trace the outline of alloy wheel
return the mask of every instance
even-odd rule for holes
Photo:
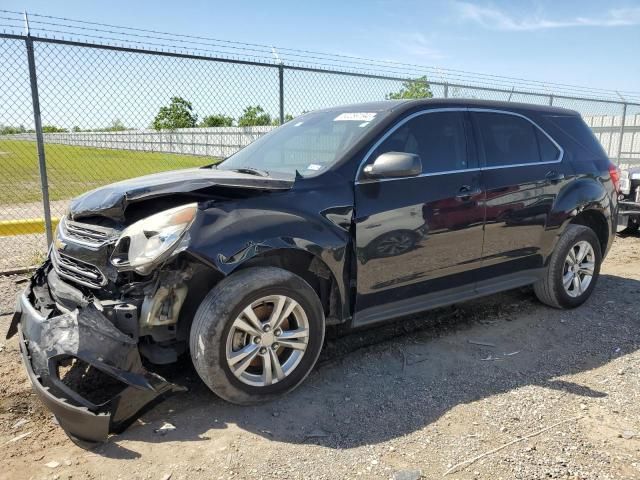
[[[568,295],[575,298],[583,294],[588,288],[593,278],[595,267],[595,254],[593,248],[589,242],[585,241],[580,241],[570,248],[564,263],[563,276],[563,285],[565,290]]]
[[[271,295],[259,299],[246,306],[233,322],[227,338],[226,349],[226,359],[231,372],[242,382],[250,386],[265,387],[281,381],[290,375],[298,365],[306,351],[309,338],[309,323],[304,309],[292,298],[282,295]]]

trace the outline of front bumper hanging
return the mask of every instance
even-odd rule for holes
[[[70,312],[48,317],[42,315],[31,303],[33,282],[19,298],[8,336],[18,333],[23,361],[34,389],[42,401],[54,414],[62,428],[74,439],[86,442],[103,442],[110,433],[119,433],[128,427],[144,410],[169,393],[184,390],[154,373],[145,370],[138,352],[137,340],[122,332],[91,303]],[[67,380],[69,374],[73,377],[73,383]]]

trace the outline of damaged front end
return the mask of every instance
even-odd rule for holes
[[[20,296],[8,336],[19,333],[21,350],[25,366],[36,393],[56,417],[62,428],[74,439],[86,442],[100,442],[106,440],[108,434],[121,432],[146,408],[165,395],[182,389],[144,368],[138,349],[138,338],[122,330],[133,318],[131,305],[119,304],[109,311],[114,318],[108,318],[100,302],[83,300],[75,310],[68,310],[52,298],[50,285],[56,285],[68,299],[75,288],[61,281],[48,261],[34,273],[30,286]],[[75,291],[77,298],[84,298],[80,291]]]
[[[34,274],[29,286],[19,298],[8,338],[18,332],[25,366],[36,391],[71,437],[87,442],[104,441],[109,433],[123,431],[143,409],[166,394],[182,389],[143,367],[143,358],[153,364],[173,363],[186,348],[178,336],[178,322],[194,267],[179,256],[188,237],[187,231],[196,215],[196,203],[158,212],[128,225],[106,222],[109,226],[75,222],[66,216],[61,221],[47,260]]]
[[[201,300],[223,274],[188,251],[194,234],[201,228],[201,208],[231,199],[251,198],[272,191],[282,191],[291,187],[291,183],[208,169],[194,169],[153,175],[106,186],[75,199],[60,222],[46,262],[35,272],[28,287],[18,299],[16,310],[7,338],[19,333],[24,363],[36,392],[72,438],[87,442],[103,442],[109,434],[121,432],[147,407],[167,394],[183,389],[146,369],[145,365],[163,365],[176,362],[179,355],[186,352],[190,323]]]

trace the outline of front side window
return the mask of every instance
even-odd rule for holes
[[[434,173],[450,171],[469,169],[463,112],[436,112],[422,114],[407,121],[395,130],[378,146],[370,157],[369,162],[373,162],[381,154],[391,152],[400,152],[416,154],[420,156],[424,173]]]
[[[484,152],[485,165],[489,167],[495,167],[524,164],[532,164],[542,162],[559,160],[560,151],[543,132],[531,122],[519,116],[507,114],[488,112],[472,112],[473,121],[482,147],[479,151]]]

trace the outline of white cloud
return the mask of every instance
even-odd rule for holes
[[[640,7],[613,9],[608,10],[598,17],[576,17],[558,20],[549,19],[538,15],[532,16],[517,16],[511,15],[493,6],[483,6],[465,2],[455,2],[456,9],[463,19],[476,22],[484,27],[501,30],[518,31],[528,31],[545,29],[583,27],[608,27],[640,25]]]
[[[401,34],[400,35],[396,34],[396,42],[401,49],[414,56],[421,57],[426,57],[432,59],[441,59],[445,57],[439,50],[432,46],[431,42],[429,40],[424,34],[417,32]]]

